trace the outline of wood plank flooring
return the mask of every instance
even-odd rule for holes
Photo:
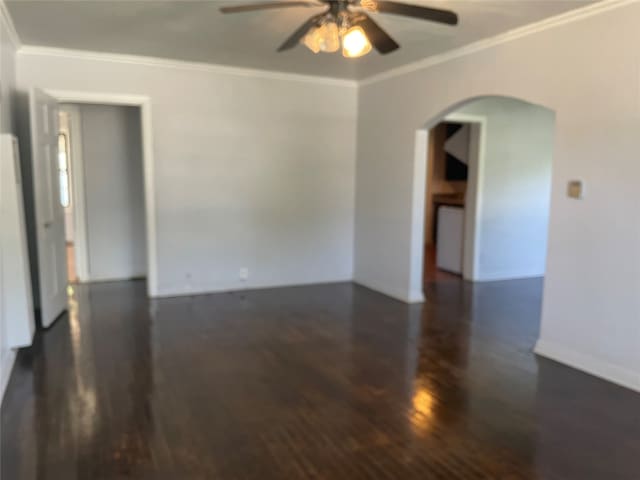
[[[536,358],[531,351],[538,334],[542,281],[530,280],[472,285],[459,281],[428,284],[428,304],[409,306],[349,283],[147,301],[143,281],[74,286],[70,313],[37,337],[34,347],[20,352],[2,407],[2,478],[8,480],[195,479],[402,479],[494,479],[640,480],[640,395],[550,361]]]

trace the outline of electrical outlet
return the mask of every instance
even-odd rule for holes
[[[239,278],[242,282],[246,282],[249,276],[249,272],[248,268],[244,267],[239,269]]]

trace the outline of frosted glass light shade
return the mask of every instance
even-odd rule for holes
[[[370,52],[372,48],[371,44],[364,31],[361,27],[357,26],[350,28],[344,35],[342,40],[343,56],[349,58],[355,58],[360,57]]]
[[[320,51],[319,36],[317,32],[320,28],[318,26],[310,31],[306,34],[302,41],[305,46],[314,53],[319,53]]]
[[[314,28],[302,39],[305,46],[315,53],[323,52],[330,53],[338,51],[340,48],[340,38],[338,26],[334,21],[328,21]]]

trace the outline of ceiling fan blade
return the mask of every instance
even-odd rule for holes
[[[393,1],[377,0],[359,0],[357,5],[369,11],[399,15],[451,25],[457,25],[458,21],[458,16],[453,11],[415,5],[406,4]]]
[[[385,31],[370,17],[366,14],[362,14],[362,18],[359,19],[356,24],[362,28],[374,48],[381,54],[386,54],[396,50],[399,48],[399,44]]]
[[[280,1],[278,2],[273,2],[241,5],[235,6],[221,7],[220,10],[223,13],[239,13],[253,11],[282,8],[293,7],[317,7],[322,5],[317,3],[306,1]]]
[[[326,15],[326,12],[313,16],[309,19],[292,34],[278,49],[278,53],[295,47],[306,34],[312,28],[318,23],[318,21]]]

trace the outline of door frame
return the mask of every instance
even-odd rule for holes
[[[69,162],[71,173],[72,201],[74,233],[74,251],[76,275],[80,282],[86,282],[90,280],[88,242],[86,208],[85,185],[85,178],[82,151],[82,134],[79,108],[74,104],[69,104],[59,110],[69,113],[69,149],[70,155]]]
[[[469,160],[469,171],[465,201],[463,244],[463,279],[471,281],[479,281],[479,263],[481,228],[480,217],[481,219],[483,191],[483,184],[485,165],[487,117],[480,115],[452,112],[444,117],[442,121],[447,121],[470,124],[470,142],[471,154]]]
[[[146,252],[147,256],[147,293],[150,298],[158,296],[157,238],[156,231],[156,206],[152,125],[151,101],[149,96],[109,93],[45,89],[46,93],[57,99],[59,103],[114,105],[139,107],[141,120],[143,168],[145,207]],[[86,232],[86,211],[81,220],[84,224],[80,227]],[[86,259],[87,252],[85,249],[84,254]],[[74,152],[72,152],[72,163]]]
[[[425,302],[423,287],[424,278],[425,214],[427,193],[427,168],[430,161],[428,147],[430,130],[440,122],[448,120],[472,124],[471,138],[472,146],[477,146],[476,168],[470,168],[468,181],[476,188],[472,195],[467,194],[467,201],[471,200],[472,208],[469,215],[465,211],[465,231],[463,261],[463,279],[477,282],[479,274],[479,241],[481,229],[479,222],[482,205],[481,197],[484,172],[486,144],[487,120],[486,116],[458,113],[454,111],[469,102],[463,102],[442,113],[415,131],[411,219],[412,230],[410,244],[409,283],[409,292],[407,297],[402,296],[410,303]],[[466,235],[469,230],[472,235]]]

